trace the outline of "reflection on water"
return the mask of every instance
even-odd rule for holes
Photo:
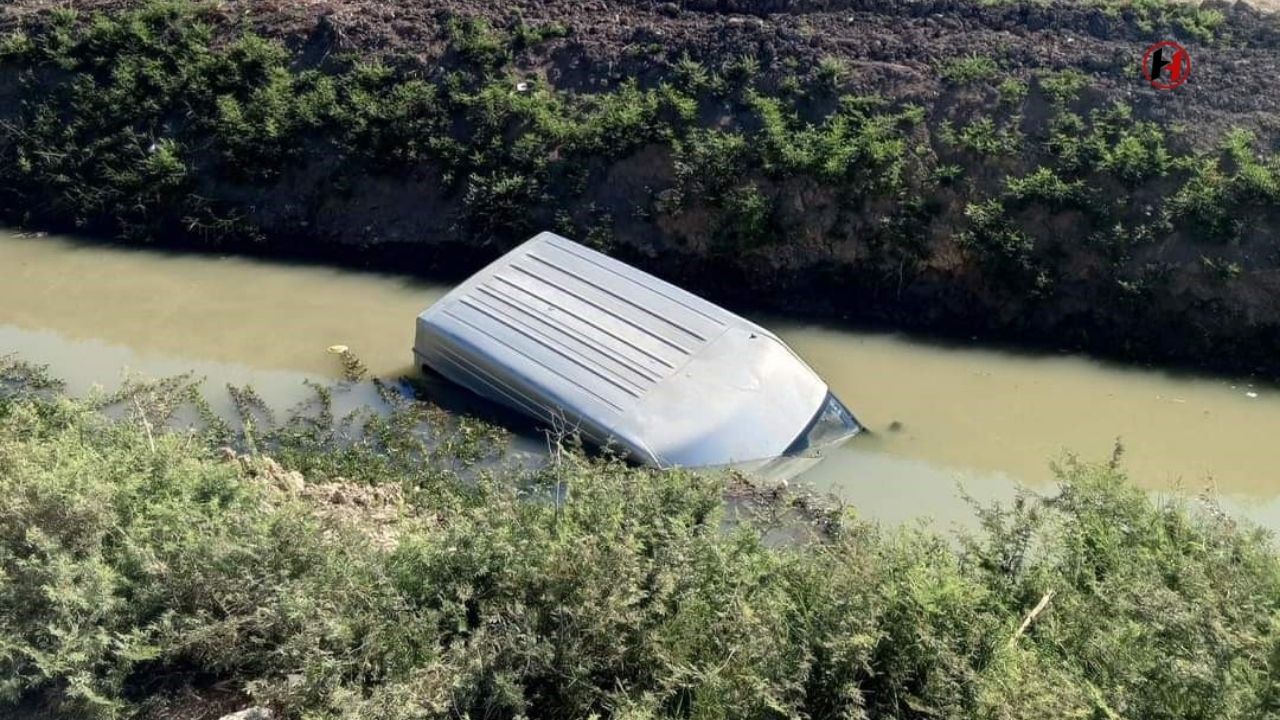
[[[873,433],[838,450],[804,479],[843,495],[866,515],[895,521],[926,514],[945,524],[971,515],[956,493],[958,480],[977,498],[1011,497],[1015,480],[1037,488],[1051,479],[1047,461],[1070,449],[1088,459],[1105,459],[1119,437],[1134,479],[1150,489],[1198,491],[1210,482],[1254,517],[1280,528],[1280,477],[1275,470],[1280,432],[1280,390],[1237,381],[1173,376],[1163,372],[1117,368],[1080,357],[1036,357],[972,348],[941,347],[894,337],[765,320],[823,376]],[[349,345],[375,375],[391,378],[410,371],[414,316],[448,289],[400,277],[244,260],[113,249],[50,238],[26,239],[0,234],[0,353],[17,352],[30,361],[46,363],[76,391],[117,384],[126,369],[157,376],[193,370],[216,388],[226,383],[251,384],[272,405],[290,405],[306,396],[303,379],[339,376],[339,362],[325,349],[334,344]]]

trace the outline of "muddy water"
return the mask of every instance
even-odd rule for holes
[[[1052,480],[1048,461],[1069,450],[1089,459],[1105,459],[1120,438],[1132,476],[1147,488],[1195,493],[1210,485],[1241,512],[1280,528],[1280,389],[1243,380],[1203,378],[1116,367],[1079,357],[1022,355],[970,347],[954,347],[764,319],[819,371],[873,432],[841,449],[804,479],[842,495],[867,514],[894,521],[925,515],[946,521],[969,515],[956,493],[957,482],[977,498],[1008,496],[1017,482],[1037,488]],[[216,388],[226,382],[253,383],[270,403],[301,397],[303,378],[336,377],[340,368],[327,346],[348,344],[377,375],[391,377],[410,372],[413,318],[448,288],[397,277],[252,261],[105,248],[52,238],[26,238],[0,233],[0,354],[12,352],[49,365],[76,390],[117,383],[127,370],[152,375],[194,370]]]

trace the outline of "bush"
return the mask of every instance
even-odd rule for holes
[[[1017,288],[1021,293],[1030,290],[1037,296],[1051,289],[1051,281],[1047,270],[1037,262],[1034,255],[1035,245],[1034,240],[1013,223],[1000,200],[993,199],[982,203],[969,203],[964,212],[969,225],[956,236],[957,244],[973,254],[992,279],[987,282],[992,287]]]
[[[938,71],[941,78],[949,82],[960,85],[991,81],[998,75],[999,69],[994,59],[984,56],[972,55],[966,57],[944,61],[940,66]]]
[[[0,425],[0,708],[38,701],[57,717],[114,717],[165,706],[164,694],[216,678],[296,716],[347,718],[636,716],[657,717],[921,717],[1025,718],[1107,716],[1205,720],[1263,717],[1274,700],[1269,668],[1280,648],[1280,564],[1267,536],[1215,512],[1198,513],[1137,491],[1115,467],[1068,462],[1057,470],[1061,486],[1053,497],[1022,496],[1013,505],[978,508],[980,527],[954,543],[921,529],[888,530],[839,514],[810,542],[778,547],[763,541],[769,526],[749,513],[725,520],[722,481],[683,472],[646,470],[568,452],[532,475],[488,473],[475,483],[373,450],[352,467],[350,449],[314,434],[290,451],[311,470],[300,488],[274,484],[282,471],[263,459],[219,462],[201,434],[151,434],[135,421],[113,423],[55,392],[7,392]],[[372,515],[333,516],[327,491],[318,502],[305,489],[324,478],[324,467],[374,470],[356,477],[406,491],[382,544],[367,532]],[[371,422],[371,436],[389,439],[409,431]],[[322,418],[287,421],[287,436]],[[1023,631],[1024,619],[1042,600],[1046,606]],[[430,493],[418,490],[428,474],[436,477]]]
[[[531,26],[520,22],[512,33],[512,46],[518,50],[534,47],[554,39],[564,38],[569,36],[571,32],[568,27],[560,23],[549,23]]]
[[[506,42],[483,18],[461,17],[451,17],[446,26],[446,33],[455,52],[468,62],[485,71],[493,72],[510,61],[510,51]]]
[[[537,180],[525,175],[498,172],[490,175],[474,175],[470,178],[465,197],[465,203],[471,223],[471,235],[485,243],[500,242],[508,238],[524,237],[529,231],[533,220],[526,210],[537,201],[541,190]]]
[[[1211,237],[1226,240],[1236,237],[1238,233],[1238,224],[1227,213],[1227,196],[1230,180],[1220,169],[1215,160],[1205,160],[1195,168],[1189,178],[1169,201],[1168,206],[1174,217],[1189,218],[1199,223]]]
[[[682,89],[691,93],[699,93],[703,92],[716,93],[723,91],[723,79],[707,70],[703,64],[696,61],[685,54],[672,66],[672,73],[675,83]]]
[[[1016,105],[1024,99],[1028,91],[1027,83],[1016,78],[1010,77],[1002,81],[997,88],[1001,103],[1007,105]]]
[[[353,662],[340,671],[352,680],[409,652],[417,631],[365,543],[321,539],[319,526],[293,502],[265,508],[263,493],[227,466],[213,463],[191,437],[165,435],[154,443],[135,429],[109,425],[62,401],[40,408],[25,403],[4,417],[0,445],[0,489],[0,565],[7,580],[0,590],[3,648],[0,652],[0,702],[13,703],[42,687],[54,691],[49,706],[65,717],[110,717],[126,713],[132,704],[124,698],[132,680],[165,669],[198,668],[247,681],[281,668],[317,662],[323,653],[335,652]],[[375,648],[362,644],[378,629],[370,624],[398,617],[406,626],[393,637],[384,635]],[[314,622],[326,617],[342,623]]]
[[[50,23],[5,45],[35,67],[54,63],[68,73],[47,92],[31,97],[13,142],[1,146],[0,182],[12,197],[39,196],[40,209],[80,227],[102,228],[137,237],[198,227],[253,233],[225,220],[235,212],[196,188],[197,180],[260,184],[276,181],[286,170],[311,165],[336,168],[334,183],[361,171],[398,172],[412,163],[437,162],[450,190],[460,192],[465,223],[483,243],[525,229],[558,160],[564,174],[586,157],[620,157],[647,142],[668,140],[676,127],[691,120],[697,108],[692,98],[666,85],[641,91],[633,82],[598,96],[557,93],[534,81],[525,92],[497,73],[511,59],[508,47],[564,34],[562,26],[518,27],[511,41],[479,19],[452,17],[445,23],[452,49],[467,65],[436,83],[379,61],[339,60],[334,71],[298,70],[289,51],[277,41],[251,35],[215,47],[204,6],[179,2],[150,2],[138,9],[100,16],[85,24],[69,13],[57,13]],[[467,132],[454,131],[459,119],[468,122]],[[492,209],[498,217],[474,217]]]
[[[1219,39],[1216,35],[1225,18],[1220,10],[1158,0],[1130,0],[1123,2],[1116,0],[1091,0],[1096,4],[1100,5],[1111,15],[1131,19],[1139,30],[1146,34],[1157,34],[1162,30],[1178,29],[1204,43],[1210,43]]]
[[[781,101],[750,92],[747,102],[756,113],[762,126],[759,139],[762,165],[767,171],[780,174],[804,173],[832,182],[851,182],[863,190],[893,190],[902,187],[908,144],[903,130],[921,122],[920,108],[907,107],[897,112],[885,112],[879,99],[848,96],[841,98],[840,109],[817,126],[800,123],[794,112],[785,107]]]
[[[1088,77],[1080,71],[1073,68],[1058,71],[1044,72],[1039,75],[1039,84],[1042,91],[1056,104],[1064,105],[1076,99],[1080,93],[1088,85]]]
[[[1274,203],[1280,200],[1280,173],[1274,160],[1266,162],[1255,148],[1255,139],[1251,131],[1236,129],[1228,133],[1222,144],[1222,151],[1225,161],[1235,168],[1232,180],[1232,194],[1241,202]]]
[[[748,249],[765,245],[774,239],[774,232],[770,222],[772,214],[772,203],[755,184],[731,189],[724,198],[724,223],[721,229],[720,244],[727,249]]]
[[[753,159],[752,150],[745,134],[715,130],[695,130],[676,144],[674,164],[676,187],[682,202],[686,199],[697,198],[712,203],[719,203],[730,186],[739,181],[748,170]]]
[[[724,77],[736,86],[744,88],[749,87],[759,74],[761,69],[760,61],[754,54],[742,54],[724,63],[722,67],[722,73]]]
[[[838,89],[849,75],[849,70],[846,62],[840,58],[832,56],[824,56],[819,62],[815,72],[818,82],[822,85],[833,90]]]
[[[1165,134],[1156,123],[1133,120],[1131,109],[1127,105],[1117,104],[1093,110],[1087,120],[1073,113],[1062,111],[1051,120],[1048,147],[1063,170],[1108,173],[1125,184],[1132,186],[1167,174],[1175,164],[1174,157],[1165,144]]]
[[[1103,147],[1100,152],[1099,167],[1130,184],[1136,184],[1142,181],[1165,175],[1171,167],[1172,159],[1164,144],[1164,133],[1153,123],[1140,122],[1116,134],[1114,142]]]
[[[1254,138],[1249,131],[1235,130],[1223,141],[1219,156],[1201,158],[1191,166],[1189,178],[1167,203],[1173,218],[1190,220],[1213,241],[1226,242],[1238,239],[1246,226],[1248,214],[1238,211],[1247,206],[1274,206],[1280,202],[1280,172],[1274,160],[1261,159],[1253,146]]]
[[[1014,123],[1001,126],[989,117],[979,117],[957,129],[948,121],[944,121],[939,128],[939,136],[946,143],[979,155],[1015,155],[1021,150],[1022,138]]]
[[[294,716],[347,718],[486,717],[917,717],[1004,718],[1117,716],[1189,720],[1264,718],[1275,698],[1270,669],[1280,645],[1280,562],[1267,534],[1237,524],[1219,511],[1199,512],[1136,490],[1114,465],[1062,464],[1056,494],[977,509],[980,525],[955,543],[921,528],[886,530],[841,512],[823,514],[806,541],[780,547],[765,540],[781,508],[738,502],[732,521],[725,513],[725,479],[645,469],[564,450],[538,471],[489,470],[467,480],[455,472],[448,437],[428,451],[418,425],[439,412],[381,388],[394,409],[342,434],[327,391],[277,426],[265,421],[258,439],[308,475],[285,483],[286,470],[261,457],[220,460],[212,448],[228,439],[223,429],[156,434],[137,416],[111,423],[95,410],[115,402],[131,407],[129,391],[88,403],[70,400],[39,370],[4,360],[0,375],[0,712],[37,703],[55,717],[120,717],[163,708],[166,694],[218,680]],[[344,493],[395,490],[393,512],[334,514],[329,482],[341,472]],[[182,382],[160,381],[135,390],[166,412],[135,406],[161,420],[195,395]],[[243,413],[272,414],[245,388],[234,396]]]
[[[1025,202],[1039,202],[1054,208],[1064,208],[1086,204],[1088,194],[1082,180],[1065,181],[1050,168],[1042,166],[1026,176],[1019,178],[1007,178],[1006,183],[1007,191],[1006,196],[1016,201]]]

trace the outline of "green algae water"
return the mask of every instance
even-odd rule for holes
[[[974,347],[949,346],[760,317],[812,365],[873,432],[855,439],[801,479],[848,500],[864,514],[895,522],[923,516],[946,522],[971,515],[956,486],[978,498],[1005,497],[1018,485],[1038,489],[1052,480],[1049,462],[1071,451],[1091,461],[1108,458],[1119,440],[1132,479],[1148,489],[1194,495],[1208,489],[1236,511],[1280,529],[1280,389],[1243,379],[1217,378],[1121,367],[1078,356],[1029,355]],[[261,261],[116,248],[64,239],[0,234],[0,354],[16,353],[68,380],[73,391],[118,384],[128,371],[155,376],[192,370],[215,391],[227,383],[252,384],[269,403],[285,405],[307,395],[303,380],[339,378],[341,366],[328,347],[348,345],[375,375],[392,378],[410,373],[414,317],[449,288],[403,277]]]

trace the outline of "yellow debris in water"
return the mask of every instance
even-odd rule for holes
[[[328,352],[334,354],[341,354],[345,353],[349,351],[349,346],[339,344],[328,347]]]

